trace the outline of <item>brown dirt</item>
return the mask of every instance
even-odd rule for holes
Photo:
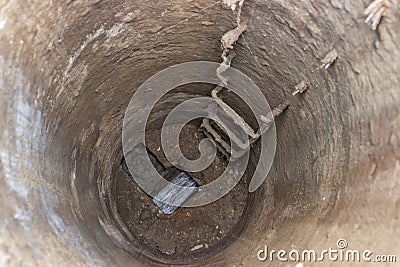
[[[172,260],[181,260],[188,261],[204,257],[222,250],[234,240],[234,236],[239,235],[243,225],[243,212],[248,203],[248,192],[245,179],[241,179],[238,185],[224,197],[213,203],[205,206],[194,208],[181,208],[172,215],[162,214],[156,205],[152,202],[152,198],[139,188],[131,176],[127,175],[120,166],[114,174],[116,187],[115,196],[118,215],[140,245],[152,251],[156,255],[162,253],[164,257],[168,257]],[[199,156],[198,145],[199,141],[205,138],[198,125],[186,125],[181,133],[180,142],[182,152],[188,159],[194,159]],[[200,184],[207,184],[220,175],[228,164],[219,152],[213,163],[205,170],[195,173],[191,173],[192,177]],[[160,143],[160,131],[152,131],[147,138],[153,153],[159,158],[163,159],[162,149],[156,150]],[[190,250],[199,245],[204,246],[194,251]]]

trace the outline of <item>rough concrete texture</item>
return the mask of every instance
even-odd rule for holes
[[[106,188],[114,168],[121,160],[121,122],[130,98],[141,83],[158,71],[173,64],[196,60],[220,61],[222,35],[236,25],[236,14],[220,1],[152,1],[92,0],[62,1],[8,0],[0,3],[0,266],[123,266],[164,265],[132,242],[127,242],[109,212]],[[363,12],[369,1],[330,1],[248,0],[243,4],[242,19],[246,18],[248,28],[235,46],[237,56],[231,65],[251,77],[261,89],[273,108],[293,91],[295,85],[307,78],[311,88],[277,120],[278,145],[274,165],[264,185],[253,194],[253,203],[244,227],[237,239],[222,252],[192,266],[267,266],[257,260],[257,252],[266,245],[272,249],[291,248],[323,250],[334,246],[338,238],[346,238],[350,248],[370,250],[377,254],[397,254],[400,261],[400,89],[400,13],[397,7],[389,8],[376,31],[365,25]],[[337,50],[339,59],[327,70],[321,68],[321,60],[333,49]],[[269,266],[292,266],[296,264],[274,261]],[[324,262],[328,266],[341,263]]]

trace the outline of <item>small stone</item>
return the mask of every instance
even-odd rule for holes
[[[153,199],[153,203],[157,205],[158,207],[164,214],[169,215],[173,214],[183,204],[197,191],[198,184],[185,172],[180,172],[179,175],[174,178],[170,184],[159,192]],[[175,203],[178,205],[171,205],[166,203]],[[180,187],[175,187],[176,184]]]
[[[204,245],[202,244],[200,245],[198,245],[192,248],[191,251],[192,252],[200,249],[204,247]]]
[[[162,252],[164,254],[168,255],[172,255],[176,253],[176,247],[169,247],[159,246],[158,248],[160,252]]]

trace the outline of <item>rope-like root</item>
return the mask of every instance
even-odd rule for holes
[[[395,0],[375,0],[366,8],[364,14],[368,17],[365,19],[365,23],[370,25],[374,31],[375,30],[376,30],[383,16],[385,16],[387,9],[392,5],[394,5],[398,2]]]

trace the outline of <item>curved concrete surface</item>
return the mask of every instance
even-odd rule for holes
[[[118,0],[36,1],[12,0],[2,2],[0,6],[0,217],[0,264],[7,266],[123,266],[161,265],[169,260],[153,258],[136,247],[135,240],[127,241],[110,214],[104,186],[121,159],[121,122],[130,98],[138,86],[157,71],[174,64],[196,60],[221,61],[220,37],[235,25],[237,15],[218,1],[126,1]],[[295,85],[307,78],[312,86],[277,120],[277,154],[267,180],[259,190],[252,194],[253,204],[248,209],[244,226],[233,243],[221,252],[201,261],[192,261],[193,266],[267,266],[257,259],[257,252],[268,244],[268,249],[314,249],[318,251],[335,246],[338,238],[345,238],[352,249],[370,250],[376,254],[397,254],[400,261],[400,180],[400,31],[399,9],[389,9],[376,32],[364,23],[363,9],[370,3],[366,1],[323,1],[256,0],[244,2],[242,14],[249,26],[235,47],[237,55],[232,65],[253,79],[262,90],[272,108],[290,95]],[[333,48],[337,49],[339,57],[333,66],[326,70],[320,67],[320,61]],[[292,266],[296,264],[274,260],[270,266]],[[340,264],[325,260],[326,265]]]

